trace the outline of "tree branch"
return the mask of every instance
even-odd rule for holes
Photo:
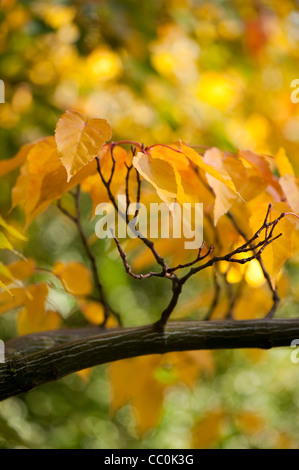
[[[274,347],[289,346],[293,339],[299,338],[299,319],[276,319],[266,320],[257,320],[235,321],[230,320],[220,321],[195,321],[171,322],[165,325],[164,331],[158,331],[154,325],[132,328],[120,328],[112,330],[104,330],[100,332],[94,328],[61,330],[32,334],[6,342],[6,349],[9,354],[4,364],[0,364],[0,400],[26,392],[35,387],[48,382],[56,380],[84,368],[132,357],[153,354],[161,354],[173,351],[210,349],[259,348],[268,349]],[[32,348],[30,344],[37,348],[42,345],[48,344],[48,349],[39,350]],[[24,350],[30,351],[31,354],[23,356]]]

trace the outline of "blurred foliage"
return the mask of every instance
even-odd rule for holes
[[[155,0],[147,3],[135,0],[57,1],[2,0],[0,6],[0,78],[4,81],[6,102],[0,105],[0,122],[1,160],[14,156],[22,144],[53,133],[58,118],[65,109],[75,108],[90,118],[103,117],[112,124],[114,140],[131,139],[149,144],[174,142],[179,138],[192,145],[217,146],[224,150],[243,148],[274,155],[280,147],[285,148],[291,162],[298,173],[299,106],[291,102],[291,82],[298,76],[299,15],[298,2],[273,0],[243,1]],[[94,368],[88,380],[88,374],[74,375],[32,391],[26,395],[0,403],[0,448],[190,448],[194,447],[245,448],[297,448],[299,433],[296,417],[299,405],[297,365],[290,363],[289,350],[267,351],[221,351],[214,354],[214,373],[203,371],[197,385],[190,388],[190,384],[174,385],[169,378],[169,367],[159,364],[156,378],[166,399],[161,410],[159,425],[141,437],[131,403],[125,405],[111,414],[112,392],[105,367]],[[120,311],[127,325],[149,323],[165,305],[165,284],[150,279],[144,288],[128,278],[116,253],[102,240],[92,245],[97,257],[102,259],[99,268],[108,297],[114,308]],[[47,268],[57,262],[86,262],[75,228],[53,207],[33,222],[28,231],[29,241],[23,253],[39,261],[39,266]],[[292,280],[292,286],[282,273],[278,287],[286,295],[279,315],[295,316],[298,309],[299,291],[298,258],[286,266]],[[199,276],[183,293],[184,314],[189,306],[190,315],[208,305],[209,297],[205,294],[211,283],[205,276]],[[86,322],[69,296],[54,281],[48,300],[50,307],[58,308],[64,319],[71,317],[80,325]],[[7,215],[11,204],[11,190],[17,175],[13,173],[1,180],[0,212]],[[4,339],[15,334],[15,311],[1,318],[0,337]],[[92,203],[85,193],[82,202],[85,229],[91,237],[95,226],[89,219]],[[18,208],[8,216],[21,228],[24,216]],[[247,278],[258,287],[258,273],[254,271]],[[40,271],[33,279],[43,282],[48,276]],[[230,283],[237,282],[238,272],[231,271]],[[265,303],[261,288],[261,306]],[[12,261],[9,254],[4,261]]]

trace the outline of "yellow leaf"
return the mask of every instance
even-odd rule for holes
[[[272,306],[273,302],[271,297],[271,293],[268,286],[264,285],[264,286],[254,288],[254,287],[247,285],[243,286],[243,295],[237,299],[235,304],[234,311],[234,318],[237,320],[247,320],[252,319],[263,318],[270,310]],[[247,300],[250,299],[250,302]]]
[[[81,263],[77,262],[73,262],[69,263],[57,262],[53,267],[53,273],[59,277],[65,288],[68,292],[74,295],[79,296],[85,296],[91,294],[93,287],[91,276],[88,268]]]
[[[91,119],[88,123],[85,116],[78,112],[73,110],[67,110],[60,118],[56,127],[55,136],[60,158],[63,165],[66,169],[68,174],[68,181],[84,166],[96,156],[99,150],[105,142],[110,140],[111,136],[111,128],[107,121],[102,119]]]
[[[28,308],[24,308],[19,312],[17,321],[18,327],[18,335],[24,335],[37,332],[52,330],[58,328],[61,324],[61,318],[57,311],[50,311],[36,312],[35,310],[28,310]],[[34,319],[32,313],[36,313]],[[34,309],[34,305],[30,308]]]
[[[4,279],[5,281],[9,280],[13,280],[14,277],[13,276],[10,269],[6,266],[0,261],[0,277],[2,281]]]
[[[148,182],[154,186],[160,198],[166,203],[170,204],[176,200],[177,196],[177,182],[175,172],[172,166],[167,162],[159,158],[154,158],[139,151],[133,159],[133,165],[137,170]]]
[[[156,158],[161,159],[167,162],[179,170],[185,170],[189,168],[189,163],[187,159],[180,149],[174,144],[167,147],[160,145],[155,146],[150,149],[150,153],[152,158]]]
[[[13,297],[13,295],[6,285],[0,280],[0,287],[1,287]]]
[[[227,213],[231,207],[233,201],[236,197],[235,193],[223,183],[207,173],[206,177],[210,187],[212,188],[216,196],[214,208],[214,225],[216,226],[220,217]]]
[[[134,407],[139,430],[142,434],[149,429],[156,426],[162,409],[165,384],[157,380],[153,375],[154,370],[159,366],[161,360],[159,355],[149,355],[115,362],[109,365],[109,376],[112,389],[112,400],[111,405],[113,413],[130,401]]]
[[[278,151],[274,157],[280,176],[283,176],[287,174],[295,176],[294,171],[292,165],[287,156],[285,150],[281,147]]]
[[[26,237],[22,235],[19,231],[5,221],[1,215],[0,216],[0,226],[1,226],[9,233],[16,238],[23,241],[26,241],[27,239]]]
[[[194,427],[192,432],[193,436],[193,448],[198,449],[206,449],[213,448],[217,441],[221,437],[225,416],[223,410],[216,410],[207,413]]]
[[[9,173],[15,169],[19,167],[25,162],[27,155],[31,148],[33,144],[31,142],[30,144],[26,144],[22,146],[20,150],[14,158],[4,160],[0,161],[0,177],[1,177]]]
[[[61,323],[61,318],[57,311],[46,311],[45,306],[48,293],[48,288],[46,283],[41,284],[31,285],[28,289],[29,294],[24,299],[24,308],[19,312],[17,322],[18,334],[23,335],[36,332],[54,329],[59,327]]]
[[[91,175],[96,174],[97,170],[95,160],[85,166],[67,183],[67,173],[58,156],[56,143],[54,137],[47,137],[38,141],[33,145],[28,153],[26,162],[22,166],[20,174],[12,191],[12,208],[23,202],[25,203],[26,226],[28,226],[35,217],[47,208],[52,201],[59,198],[65,193]]]
[[[28,294],[25,288],[11,288],[10,293],[6,292],[1,292],[0,295],[0,315],[15,309],[23,305]]]
[[[9,264],[8,267],[11,273],[14,278],[19,280],[23,280],[27,279],[33,274],[36,267],[36,264],[35,260],[31,259],[26,259],[28,260],[22,260]]]
[[[291,208],[294,212],[299,213],[299,188],[295,176],[291,174],[285,174],[279,178],[279,183],[286,197],[288,203]]]
[[[167,163],[172,166],[175,176],[177,188],[177,193],[176,197],[178,202],[182,204],[185,202],[195,202],[210,203],[212,196],[199,178],[190,162],[176,144],[172,144],[171,146],[167,147],[160,145],[155,146],[150,149],[150,156],[153,158],[163,160]]]
[[[245,279],[248,284],[254,287],[259,287],[265,283],[265,278],[263,274],[263,272],[259,263],[256,259],[252,259],[254,260],[250,261],[245,269]]]
[[[28,153],[26,161],[22,167],[21,172],[12,191],[12,208],[24,201],[25,203],[25,209],[26,221],[29,222],[40,212],[40,207],[37,207],[39,201],[42,184],[45,177],[59,167],[60,163],[57,154],[57,150],[54,137],[48,137],[38,141],[33,145]]]
[[[263,419],[258,415],[250,411],[243,411],[237,415],[237,420],[238,426],[242,432],[243,432],[250,435],[250,434],[254,434],[256,433],[265,427],[265,423]]]
[[[81,309],[85,317],[91,324],[98,325],[102,323],[104,319],[104,309],[103,305],[98,302],[86,302],[82,301],[80,304]]]
[[[124,185],[127,172],[127,168],[125,164],[130,164],[127,152],[123,148],[116,146],[113,152],[115,160],[115,169],[112,181],[111,182],[111,192],[116,196]],[[94,216],[97,205],[103,202],[109,202],[109,196],[105,187],[102,183],[99,175],[96,171],[95,174],[90,176],[83,181],[81,186],[82,190],[90,194],[93,204],[93,209],[92,214]],[[109,179],[111,172],[111,165],[112,161],[109,146],[105,146],[99,153],[100,163],[102,173],[105,179]],[[136,189],[136,178],[133,173],[134,178],[129,181],[130,190],[134,195],[134,189]]]
[[[181,381],[190,387],[199,376],[201,371],[211,373],[214,369],[214,363],[211,351],[185,351],[177,353],[169,353],[162,356],[158,355],[154,355],[134,358],[115,362],[109,366],[109,375],[112,388],[112,410],[115,411],[130,401],[134,408],[138,427],[141,433],[145,432],[150,428],[156,426],[160,416],[162,408],[164,395],[164,391],[168,386]]]
[[[83,381],[87,383],[89,381],[93,368],[87,368],[76,372],[76,373]]]
[[[223,183],[234,192],[236,193],[236,189],[233,182],[230,177],[226,170],[222,168],[222,166],[219,167],[219,162],[221,158],[221,153],[219,149],[215,148],[208,149],[205,153],[203,157],[190,147],[183,144],[181,144],[182,151],[183,151],[187,158],[189,158],[192,162],[206,173],[212,176],[218,180]]]
[[[7,249],[11,251],[13,251],[13,248],[11,244],[6,237],[1,231],[0,234],[0,249]]]
[[[297,220],[294,216],[287,216],[280,220],[274,231],[274,236],[282,233],[282,236],[266,247],[262,254],[262,258],[264,265],[270,276],[272,282],[274,282],[280,270],[286,261],[293,253],[293,237]],[[250,226],[252,230],[252,233],[255,233],[263,223],[267,212],[268,204],[266,203],[261,203],[253,208],[250,220]],[[282,213],[289,212],[289,207],[284,203],[273,203],[269,221],[270,220],[275,220]],[[264,236],[264,230],[260,237]]]

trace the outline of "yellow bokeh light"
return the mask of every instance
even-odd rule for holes
[[[122,70],[122,64],[118,55],[112,51],[107,48],[100,47],[94,50],[87,59],[88,69],[93,75],[98,80],[104,81],[115,78],[119,76]]]
[[[53,5],[47,4],[42,6],[41,16],[43,17],[45,22],[53,28],[57,29],[71,22],[74,18],[76,14],[76,8],[74,7],[59,5]]]
[[[6,104],[1,104],[0,109],[0,126],[7,129],[13,128],[17,123],[19,119],[19,115],[14,111],[9,103],[4,103]]]
[[[255,259],[253,259],[247,266],[247,268],[245,272],[245,279],[248,284],[254,287],[258,287],[264,284],[265,283],[265,279],[261,268],[259,262]]]
[[[242,280],[243,276],[243,266],[241,265],[232,265],[229,270],[226,277],[227,282],[228,282],[231,284],[238,283]]]
[[[30,71],[29,74],[31,80],[36,84],[40,85],[44,85],[50,83],[54,80],[55,76],[55,71],[53,65],[48,61],[43,61],[36,63]]]
[[[222,73],[208,71],[202,75],[196,93],[199,100],[212,106],[220,110],[224,110],[235,105],[239,98],[240,94],[240,88],[239,81]]]
[[[12,105],[13,109],[17,112],[23,112],[29,109],[30,106],[32,102],[32,94],[29,86],[25,84],[19,87],[14,94],[12,100]]]
[[[269,153],[268,151],[267,140],[271,131],[269,122],[267,118],[259,113],[252,113],[246,121],[235,119],[229,120],[226,125],[229,137],[236,147],[243,148],[247,148],[262,153]]]

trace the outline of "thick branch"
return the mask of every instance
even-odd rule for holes
[[[102,332],[95,335],[92,328],[88,330],[92,337],[70,340],[84,334],[83,330],[68,330],[69,334],[64,333],[65,343],[60,332],[56,332],[59,338],[57,345],[24,357],[15,353],[7,357],[6,363],[0,365],[0,400],[25,392],[39,385],[56,380],[81,369],[126,358],[144,355],[164,353],[174,351],[209,349],[253,348],[270,348],[290,345],[293,339],[299,338],[299,320],[295,319],[277,320],[279,319],[263,320],[233,321],[221,321],[171,322],[166,325],[164,330],[159,332],[154,325],[135,328],[118,329]],[[29,351],[30,340],[37,342],[38,334],[26,336]],[[14,344],[7,343],[7,347],[17,348],[17,343],[14,339]],[[55,342],[55,335],[50,331],[51,341]],[[41,337],[46,338],[48,333],[42,332]]]

